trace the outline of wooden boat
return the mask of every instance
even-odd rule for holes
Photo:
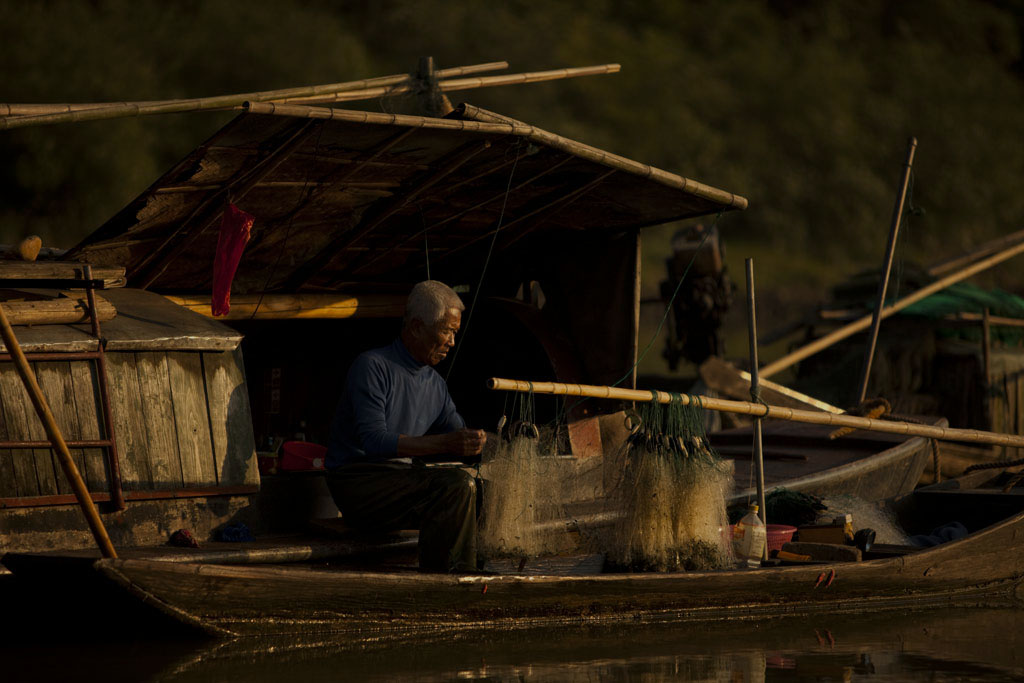
[[[245,550],[238,554],[241,564],[225,564],[223,554],[211,563],[196,561],[195,551],[180,551],[189,561],[146,558],[125,553],[121,560],[46,554],[8,554],[2,560],[15,574],[33,577],[60,576],[62,585],[97,599],[113,592],[206,633],[225,636],[289,633],[307,634],[356,631],[361,634],[490,628],[510,629],[535,625],[696,621],[794,614],[853,612],[976,604],[1013,604],[1024,597],[1024,548],[1017,540],[1024,531],[1024,491],[968,488],[966,478],[923,488],[889,502],[906,531],[926,533],[936,525],[957,519],[971,532],[967,537],[926,549],[890,545],[868,553],[864,561],[769,567],[760,569],[654,574],[580,574],[450,575],[419,573],[400,566],[370,569],[358,555],[339,557],[328,566],[285,566],[285,553],[276,554],[273,566],[245,563]]]
[[[482,263],[491,263],[488,286],[450,386],[468,424],[493,426],[502,404],[485,389],[476,359],[487,359],[486,372],[503,371],[577,381],[598,381],[633,364],[634,286],[640,228],[747,206],[745,198],[466,105],[447,118],[356,113],[334,120],[342,110],[321,108],[241,114],[168,171],[134,201],[55,263],[0,262],[0,278],[19,291],[44,278],[77,276],[88,260],[118,315],[102,326],[104,342],[72,322],[18,327],[17,332],[95,503],[116,547],[156,544],[183,525],[204,540],[223,524],[242,521],[262,533],[286,514],[259,515],[257,449],[273,453],[284,439],[326,442],[338,392],[352,359],[364,350],[388,344],[398,332],[408,290],[430,270],[451,283],[482,281]],[[16,373],[5,365],[0,368],[0,552],[82,548],[93,542]],[[232,286],[234,314],[226,323],[211,316],[212,261],[226,193],[241,191],[238,207],[258,218]],[[22,306],[24,316],[43,307],[36,299],[18,303],[5,298],[4,308]],[[528,302],[504,300],[524,284],[537,295]],[[92,370],[98,353],[105,353],[107,372]],[[602,317],[591,315],[592,301],[602,300]],[[605,341],[593,344],[596,326]]]
[[[836,439],[828,438],[835,428],[819,425],[768,421],[763,427],[764,474],[766,491],[780,488],[823,496],[848,495],[868,501],[885,500],[911,491],[916,487],[933,456],[933,446],[930,439],[861,431]],[[711,434],[709,439],[722,457],[736,459],[734,499],[745,499],[756,494],[750,464],[751,448],[751,430],[748,426]],[[947,426],[946,420],[933,418],[929,421],[936,426]]]

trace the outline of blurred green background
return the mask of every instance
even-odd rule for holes
[[[930,0],[825,2],[797,0],[613,0],[520,2],[452,0],[383,0],[264,2],[229,0],[59,0],[31,2],[0,0],[0,51],[5,65],[1,99],[8,102],[64,102],[189,97],[340,81],[411,71],[418,55],[433,55],[439,68],[505,59],[513,72],[619,62],[621,74],[454,93],[453,102],[461,99],[748,197],[750,209],[722,217],[721,228],[734,278],[742,279],[742,257],[755,256],[765,329],[826,297],[825,288],[854,271],[880,263],[907,137],[918,137],[912,202],[925,210],[904,226],[898,259],[929,263],[1024,226],[1024,53],[1024,1]],[[69,247],[97,227],[233,115],[229,113],[202,113],[60,125],[0,132],[0,243],[39,233],[50,246]],[[655,295],[674,226],[645,232],[646,294]],[[1024,287],[1024,268],[1011,262],[979,281],[1017,291]],[[651,333],[661,311],[651,311],[644,316]],[[656,370],[662,362],[653,352],[644,370]]]

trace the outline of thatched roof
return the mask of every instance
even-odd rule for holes
[[[235,280],[234,292],[352,289],[423,279],[425,245],[429,245],[431,267],[451,277],[461,269],[476,273],[499,223],[498,251],[526,246],[552,231],[618,231],[746,207],[742,197],[563,138],[541,129],[463,104],[444,119],[359,112],[327,108],[253,103],[68,254],[94,264],[126,265],[129,284],[164,291],[209,291],[221,213],[228,199],[257,218]]]

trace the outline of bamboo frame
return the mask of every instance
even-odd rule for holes
[[[655,401],[665,404],[679,399],[684,406],[696,402],[704,409],[812,424],[817,424],[910,436],[919,436],[938,440],[989,444],[1013,447],[1024,447],[1024,436],[986,432],[978,430],[941,427],[815,411],[808,411],[756,403],[650,390],[635,390],[604,386],[529,381],[498,378],[489,378],[486,383],[489,389],[527,393],[559,395],[634,401]]]
[[[520,135],[544,145],[605,166],[647,178],[722,205],[726,209],[747,209],[748,200],[744,197],[575,141],[527,124],[507,119],[470,105],[461,104],[457,109],[472,120],[444,119],[407,115],[377,113],[324,107],[314,107],[266,102],[249,102],[244,106],[250,113],[304,118],[337,120],[355,123],[387,125],[431,129],[468,131],[501,135]]]
[[[1024,241],[999,253],[977,262],[964,269],[928,285],[884,308],[879,315],[879,319],[884,319],[937,292],[1024,252]],[[869,327],[874,314],[868,314],[797,350],[761,368],[760,373],[762,377],[775,374],[828,347]]]
[[[413,78],[408,73],[338,83],[197,98],[130,102],[112,102],[45,105],[13,104],[0,104],[0,129],[9,129],[48,124],[119,118],[159,114],[224,109],[242,106],[246,102],[264,102],[297,97],[321,95],[383,87],[403,83]],[[439,70],[435,74],[440,78],[508,68],[508,63],[503,61]],[[20,115],[15,112],[26,112]]]
[[[604,165],[657,181],[661,183],[725,205],[731,208],[742,210],[747,208],[749,202],[744,197],[712,187],[696,181],[572,140],[533,126],[527,126],[531,140],[561,151]],[[477,121],[500,123],[516,126],[526,125],[520,122],[472,105],[464,104],[459,106],[464,116]]]
[[[413,75],[403,74],[340,83],[188,99],[54,104],[0,104],[0,129],[11,129],[39,125],[130,117],[160,114],[231,109],[243,107],[245,102],[261,102],[319,104],[360,101],[405,94],[414,91]],[[617,73],[622,69],[618,63],[496,76],[440,80],[437,85],[442,93],[488,87],[532,83],[587,76]],[[506,68],[507,61],[437,70],[434,75],[439,79]]]
[[[618,73],[621,69],[620,64],[606,64],[600,65],[484,77],[444,80],[437,83],[439,90],[443,93],[487,87],[524,84],[588,76]],[[322,96],[293,97],[273,101],[291,104],[325,104],[363,100],[407,94],[415,89],[411,83],[402,83],[391,87],[377,87]],[[440,79],[441,70],[434,73]]]

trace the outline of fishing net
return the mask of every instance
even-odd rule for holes
[[[632,432],[619,454],[620,479],[610,492],[608,504],[620,514],[607,540],[608,561],[623,569],[637,571],[673,571],[685,569],[711,569],[732,565],[732,554],[725,503],[733,483],[732,471],[711,449],[703,430],[702,412],[697,399],[686,405],[677,393],[669,404],[654,401],[641,404],[636,413],[628,417]]]
[[[904,315],[916,315],[938,320],[948,315],[966,312],[981,314],[986,309],[994,316],[1018,319],[1024,318],[1024,299],[999,289],[986,290],[968,283],[956,283],[909,306],[904,311]],[[1024,338],[1024,329],[1019,327],[993,326],[991,331],[992,341],[1012,345],[1019,344]],[[945,337],[957,337],[977,342],[981,340],[982,330],[980,325],[939,328],[939,335]]]
[[[495,445],[485,450],[481,462],[481,476],[484,480],[483,497],[478,542],[481,553],[488,558],[505,557],[535,557],[553,551],[555,542],[552,526],[544,524],[559,516],[559,495],[562,475],[558,460],[560,430],[558,424],[540,429],[535,423],[535,411],[532,394],[521,394],[516,397],[513,421],[505,415],[499,420]]]
[[[854,530],[869,528],[876,532],[875,543],[880,544],[911,545],[910,539],[907,533],[900,526],[894,514],[876,502],[869,501],[848,495],[835,495],[824,498],[822,502],[827,507],[824,515],[825,519],[843,514],[852,514]]]
[[[827,512],[827,507],[820,498],[814,495],[779,487],[767,493],[765,500],[765,509],[766,517],[771,523],[798,527],[817,523],[819,518]],[[748,511],[749,502],[740,502],[732,504],[728,509],[729,521],[736,524]]]

